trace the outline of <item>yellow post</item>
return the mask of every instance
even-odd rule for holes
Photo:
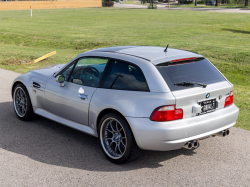
[[[34,63],[36,63],[49,57],[57,53],[56,52],[55,50],[54,52],[52,52],[41,57],[35,60],[34,59]]]

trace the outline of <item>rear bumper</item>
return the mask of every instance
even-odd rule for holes
[[[221,131],[229,128],[235,125],[239,113],[239,109],[233,104],[232,105],[209,114],[194,117],[186,118],[179,120],[167,122],[156,122],[152,121],[148,118],[138,118],[126,117],[126,118],[130,125],[137,143],[140,148],[146,150],[151,150],[164,151],[178,149],[182,148],[186,142],[193,140],[197,140],[205,138],[217,133]]]

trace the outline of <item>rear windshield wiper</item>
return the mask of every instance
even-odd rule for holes
[[[193,82],[182,82],[180,83],[176,83],[173,85],[178,86],[186,86],[187,87],[196,85],[203,86],[201,87],[206,88],[207,85],[199,83]]]

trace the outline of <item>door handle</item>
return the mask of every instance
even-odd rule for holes
[[[87,99],[87,95],[83,94],[79,94],[79,96],[78,97],[84,100]]]

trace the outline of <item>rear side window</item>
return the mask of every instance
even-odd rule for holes
[[[140,68],[133,64],[126,62],[114,59],[109,62],[109,66],[107,68],[107,74],[103,77],[105,77],[100,87],[110,89],[122,90],[139,91],[149,91],[144,75],[141,70]]]
[[[171,90],[173,91],[177,90],[181,90],[191,88],[189,87],[180,86],[176,86],[173,84],[184,82],[194,82],[208,85],[209,84],[217,83],[220,82],[225,81],[225,79],[217,69],[206,59],[200,59],[202,60],[185,63],[172,64],[167,66],[161,66],[161,64],[160,64],[156,66],[159,71]]]

